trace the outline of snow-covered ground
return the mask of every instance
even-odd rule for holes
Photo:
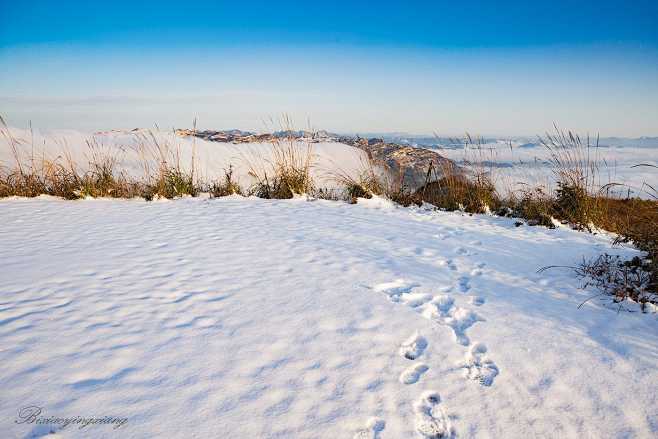
[[[582,291],[570,270],[536,271],[545,265],[571,265],[602,252],[633,253],[630,249],[611,248],[609,237],[561,229],[516,227],[511,219],[399,208],[379,199],[350,204],[300,199],[273,201],[238,197],[148,202],[135,200],[84,200],[75,202],[44,198],[0,200],[0,436],[19,439],[47,434],[50,426],[29,423],[29,412],[18,413],[23,406],[41,407],[41,417],[115,417],[128,419],[118,430],[109,425],[69,426],[56,432],[63,438],[111,437],[224,438],[400,438],[452,436],[463,438],[650,438],[658,436],[658,323],[656,314],[614,312],[595,300],[577,308],[593,291]]]

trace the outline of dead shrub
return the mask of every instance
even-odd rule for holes
[[[340,171],[334,174],[333,179],[343,187],[348,201],[353,204],[356,203],[358,198],[370,199],[375,195],[381,196],[386,192],[385,185],[380,177],[378,176],[374,166],[370,161],[365,167],[362,163],[362,169],[354,176],[344,172]]]
[[[646,310],[646,303],[658,304],[658,294],[651,290],[651,269],[647,265],[647,261],[643,261],[639,256],[629,260],[623,260],[618,256],[612,256],[608,254],[603,254],[591,260],[584,260],[575,270],[576,274],[584,280],[583,288],[590,286],[596,287],[600,292],[596,297],[601,296],[611,298],[614,303],[619,303],[622,310],[623,302],[629,299],[639,304],[642,310]]]
[[[539,138],[540,144],[549,151],[549,162],[557,183],[555,194],[554,215],[560,219],[567,221],[577,228],[590,230],[590,224],[596,222],[599,212],[597,200],[594,196],[600,186],[600,167],[605,164],[600,158],[599,153],[598,136],[593,143],[589,136],[583,138],[571,131],[561,130],[554,124],[554,132]]]
[[[256,180],[249,191],[250,195],[268,199],[290,199],[295,195],[312,194],[314,190],[314,182],[310,172],[314,162],[313,148],[310,143],[300,144],[294,137],[281,140],[277,139],[272,144],[272,159],[255,158],[246,160],[249,166],[249,175]]]
[[[145,198],[150,199],[155,197],[172,198],[188,195],[194,197],[198,195],[201,190],[201,186],[195,179],[195,150],[193,145],[192,157],[189,170],[184,168],[181,164],[179,145],[174,150],[168,142],[162,142],[157,139],[153,132],[149,131],[147,135],[140,135],[141,142],[138,148],[138,152],[142,158],[142,164],[145,176],[145,186],[144,190]],[[155,168],[155,172],[150,171]]]
[[[528,221],[528,225],[534,226],[539,225],[551,228],[556,228],[553,222],[554,206],[554,201],[550,195],[546,194],[542,188],[538,187],[519,191],[518,195],[513,193],[503,204],[509,206],[509,212],[511,212],[511,216],[522,218]]]
[[[210,191],[211,197],[221,197],[233,195],[244,195],[240,186],[233,178],[233,169],[232,165],[229,165],[229,168],[224,170],[224,180],[220,182],[214,182],[211,187]]]
[[[477,179],[473,181],[462,175],[457,174],[453,175],[448,175],[427,184],[417,190],[416,195],[422,200],[441,208],[449,211],[460,210],[471,213],[484,213],[493,208],[498,208],[500,203],[495,188],[491,182],[484,179]]]

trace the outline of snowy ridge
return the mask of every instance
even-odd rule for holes
[[[90,149],[86,142],[90,141],[103,154],[116,159],[116,171],[125,173],[134,178],[144,178],[144,160],[141,152],[145,147],[147,159],[159,161],[155,142],[164,147],[170,152],[169,161],[177,160],[184,171],[189,172],[194,158],[195,174],[200,180],[208,182],[223,180],[226,170],[232,167],[234,180],[246,189],[255,181],[249,174],[252,165],[258,170],[273,160],[273,145],[268,141],[258,141],[236,144],[211,141],[192,137],[181,137],[172,132],[152,130],[124,131],[120,130],[100,132],[93,134],[70,130],[57,130],[49,132],[32,132],[12,128],[12,135],[20,140],[19,150],[25,161],[29,163],[29,156],[33,151],[37,159],[44,157],[49,159],[62,158],[68,154],[82,171],[87,170],[90,157]],[[365,152],[355,147],[332,141],[323,141],[310,144],[314,161],[310,173],[320,187],[338,187],[334,174],[339,173],[357,176],[369,162]],[[10,168],[16,166],[12,150],[6,138],[0,136],[0,165]],[[304,140],[294,144],[303,152],[309,144]]]

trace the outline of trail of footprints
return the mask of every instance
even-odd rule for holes
[[[400,346],[400,353],[405,359],[414,360],[421,356],[427,346],[427,342],[425,338],[416,333],[415,333]],[[422,374],[429,370],[429,366],[422,362],[418,362],[411,365],[402,372],[400,376],[399,381],[404,384],[414,384],[419,380]]]
[[[391,282],[375,285],[373,289],[386,295],[393,302],[400,303],[415,309],[424,317],[441,325],[449,327],[452,331],[455,342],[468,348],[466,355],[458,365],[463,371],[464,377],[475,381],[484,386],[492,386],[500,370],[488,356],[486,346],[482,343],[476,342],[472,344],[465,331],[474,324],[485,320],[472,310],[456,305],[453,297],[444,294],[434,295],[413,291],[420,284],[408,282],[402,278]],[[454,437],[455,433],[450,424],[448,416],[440,405],[440,397],[437,392],[429,391],[422,394],[414,406],[416,432],[423,438],[436,439]],[[428,341],[417,331],[400,345],[399,354],[406,359],[414,362],[401,372],[399,382],[406,385],[412,385],[420,381],[423,374],[429,370],[429,366],[422,361],[418,361],[428,347]],[[385,425],[384,421],[372,417],[365,429],[358,431],[353,439],[378,438]],[[458,280],[457,286],[459,291],[465,294],[471,290],[470,277],[481,275],[484,264],[480,263],[470,272],[470,276],[461,276]],[[469,304],[478,307],[485,303],[485,298],[471,294],[468,299]],[[453,270],[458,269],[451,260],[444,264]]]
[[[450,426],[447,415],[439,405],[440,401],[440,397],[438,393],[434,391],[429,391],[422,394],[419,400],[415,403],[413,408],[415,415],[415,429],[422,437],[433,439],[446,438],[454,436],[454,432]],[[423,354],[428,345],[427,340],[416,331],[412,336],[402,343],[399,350],[400,355],[408,360],[415,361]],[[401,373],[400,378],[400,382],[404,384],[413,384],[417,382],[422,374],[430,368],[425,363],[419,362],[415,362]]]
[[[487,349],[483,343],[472,343],[467,334],[467,330],[475,323],[485,321],[474,310],[456,305],[454,297],[444,294],[433,295],[414,291],[420,285],[406,281],[402,278],[391,282],[375,285],[373,289],[388,296],[391,301],[404,304],[414,309],[424,317],[441,325],[451,329],[455,342],[466,347],[470,347],[459,367],[463,368],[465,377],[476,381],[485,386],[491,386],[500,371],[492,360],[488,358]],[[419,357],[427,346],[426,339],[415,333],[410,339],[404,342],[401,348],[402,355],[406,358],[414,360]],[[429,368],[425,363],[416,363],[404,370],[400,377],[400,383],[411,384],[416,383]],[[458,282],[459,290],[464,293],[470,291],[469,276],[461,276]],[[485,298],[475,295],[470,295],[467,300],[472,306],[479,307],[485,304]],[[471,275],[479,275],[485,264],[478,264],[476,269],[472,271]]]
[[[434,391],[428,391],[423,393],[413,406],[415,417],[415,430],[421,437],[431,439],[442,439],[454,437],[454,430],[451,426],[447,415],[440,405],[440,395]],[[427,340],[416,331],[400,345],[399,354],[407,360],[414,361],[421,357],[428,346]],[[379,433],[385,429],[385,421],[378,418],[370,418],[364,428],[357,431],[352,439],[379,439]],[[422,374],[430,368],[425,363],[415,362],[402,372],[400,376],[400,382],[407,385],[416,383]]]

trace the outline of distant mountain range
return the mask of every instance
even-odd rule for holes
[[[464,137],[448,137],[438,136],[416,135],[404,133],[368,133],[363,135],[365,137],[375,137],[384,139],[387,142],[416,146],[434,148],[460,148],[464,146],[465,141]],[[658,137],[645,137],[633,138],[611,137],[603,137],[598,139],[598,147],[625,147],[648,148],[658,148]],[[485,137],[472,139],[484,145],[492,145],[496,144],[507,145],[510,143],[515,147],[533,148],[540,145],[537,137],[518,137]],[[596,144],[596,138],[590,138],[591,144]]]
[[[194,136],[211,141],[235,143],[264,142],[279,138],[290,138],[305,139],[312,142],[335,141],[351,144],[359,139],[368,140],[372,143],[386,143],[432,149],[452,149],[463,148],[466,142],[465,136],[459,137],[420,135],[399,132],[385,133],[369,133],[339,134],[326,131],[288,130],[277,131],[270,133],[259,133],[237,129],[221,130],[217,131],[212,130],[175,129],[176,134],[182,136]],[[541,145],[537,137],[518,136],[506,137],[473,137],[470,143],[491,146],[499,145],[503,147],[510,145],[516,148],[533,148]],[[636,138],[614,137],[602,137],[598,139],[598,147],[613,147],[658,148],[658,137],[643,136]],[[125,133],[143,131],[138,127],[132,130],[111,130],[104,133],[119,132]],[[597,144],[597,138],[589,138],[592,145]]]

